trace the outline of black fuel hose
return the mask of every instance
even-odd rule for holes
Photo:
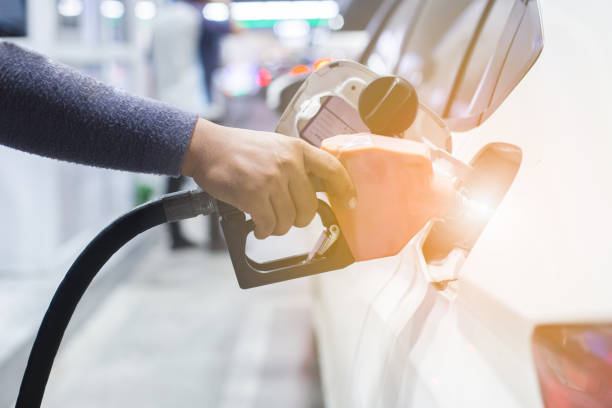
[[[20,408],[40,407],[55,357],[66,329],[79,301],[94,278],[110,257],[128,242],[141,233],[161,224],[202,215],[207,215],[216,210],[214,200],[207,194],[199,189],[164,196],[157,200],[141,205],[117,219],[97,235],[81,253],[72,265],[57,289],[45,314],[32,347],[20,388],[15,407]]]

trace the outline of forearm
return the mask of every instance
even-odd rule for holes
[[[174,175],[179,174],[197,117],[153,100],[135,97],[124,92],[104,85],[63,65],[52,62],[46,58],[24,50],[11,44],[0,42],[0,143],[24,151],[63,160],[102,167],[141,172]]]

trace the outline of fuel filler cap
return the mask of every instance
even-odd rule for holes
[[[407,81],[397,76],[386,76],[375,79],[366,86],[361,93],[358,102],[359,114],[372,133],[387,136],[395,136],[400,134],[410,127],[415,120],[419,105],[417,93],[413,86]]]

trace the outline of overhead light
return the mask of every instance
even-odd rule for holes
[[[110,19],[118,19],[122,18],[125,12],[125,6],[121,1],[117,0],[103,0],[100,4],[100,12],[103,17]]]
[[[208,2],[202,10],[203,17],[210,21],[225,21],[229,20],[230,14],[230,10],[227,4],[220,2]]]
[[[310,31],[310,26],[308,22],[304,20],[284,20],[276,22],[273,29],[275,34],[279,37],[283,39],[297,39],[306,37]]]
[[[65,17],[76,17],[82,14],[83,10],[83,4],[82,0],[60,0],[58,4],[58,13]]]
[[[233,19],[237,21],[278,20],[308,20],[331,19],[335,17],[339,14],[339,7],[337,2],[332,0],[312,1],[264,1],[242,2],[235,2],[231,4],[231,14]]]
[[[152,1],[147,0],[143,0],[135,3],[134,9],[135,17],[141,20],[152,20],[156,15],[157,9],[156,4]]]

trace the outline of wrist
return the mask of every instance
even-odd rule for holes
[[[197,169],[199,164],[206,160],[203,156],[204,156],[207,150],[205,147],[206,143],[207,135],[211,133],[215,124],[199,117],[194,126],[190,141],[186,151],[180,173],[184,176],[193,177]]]

